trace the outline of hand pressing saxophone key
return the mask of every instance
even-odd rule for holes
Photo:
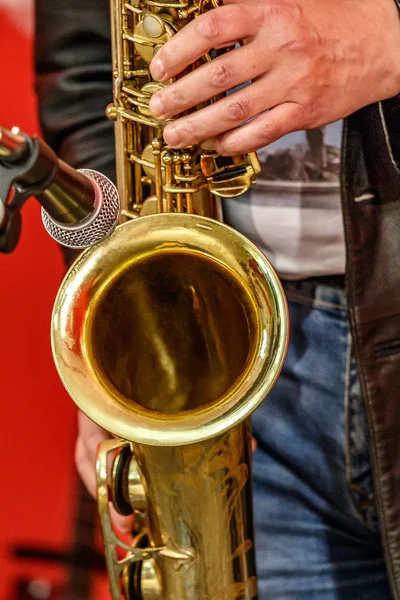
[[[176,120],[164,129],[164,138],[171,147],[180,148],[206,140],[207,149],[213,148],[222,155],[232,155],[258,150],[289,132],[315,128],[340,119],[371,103],[394,96],[400,91],[400,64],[397,57],[400,44],[400,23],[395,0],[323,0],[316,2],[309,0],[227,0],[224,5],[199,16],[170,39],[158,52],[151,64],[151,73],[156,80],[162,82],[176,76],[210,50],[242,41],[242,45],[186,74],[154,95],[149,105],[154,115],[163,119],[171,118],[252,79],[251,84],[216,102]]]

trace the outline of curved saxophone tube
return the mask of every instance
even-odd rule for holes
[[[118,181],[124,223],[104,242],[85,251],[70,269],[59,291],[53,314],[52,343],[56,365],[64,385],[81,410],[116,437],[100,446],[97,467],[99,510],[113,600],[193,600],[249,600],[257,597],[251,500],[251,460],[249,416],[265,398],[279,375],[285,356],[288,337],[288,317],[284,294],[274,270],[260,251],[243,236],[221,222],[220,197],[232,197],[244,192],[255,180],[259,165],[255,154],[226,159],[195,146],[175,152],[163,142],[163,123],[154,119],[149,110],[150,97],[162,85],[151,79],[148,66],[157,49],[190,20],[217,4],[211,1],[112,0],[114,103],[108,110],[109,117],[115,119]],[[113,529],[109,510],[110,500],[120,514],[136,514],[132,540],[122,540]]]

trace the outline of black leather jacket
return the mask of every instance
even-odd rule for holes
[[[400,600],[400,96],[365,108],[345,120],[342,163],[342,191],[347,253],[347,284],[351,323],[363,393],[366,404],[369,422],[376,493],[386,559],[395,598]],[[36,0],[37,24],[36,65],[40,118],[44,137],[63,158],[75,167],[95,168],[114,180],[113,124],[104,117],[104,108],[111,100],[111,77],[109,17],[108,0]]]

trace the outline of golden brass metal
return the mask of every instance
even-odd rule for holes
[[[251,439],[249,417],[267,395],[277,379],[285,357],[288,337],[288,319],[285,297],[276,274],[265,257],[251,242],[221,222],[220,196],[233,197],[250,188],[260,167],[255,154],[225,159],[212,152],[203,152],[198,144],[177,152],[167,146],[163,138],[163,123],[151,116],[149,98],[162,85],[152,80],[147,66],[156,50],[191,19],[218,5],[216,0],[165,2],[157,0],[111,0],[114,73],[114,103],[106,112],[115,123],[118,185],[125,221],[102,243],[84,252],[71,267],[59,291],[53,312],[52,343],[56,365],[65,387],[81,410],[116,437],[100,445],[97,465],[98,503],[112,598],[132,600],[249,600],[257,598],[251,499]],[[112,527],[109,502],[122,514],[135,513],[132,543],[120,538]],[[207,55],[192,68],[212,59]]]
[[[260,251],[244,237],[218,221],[195,215],[169,213],[142,217],[119,226],[113,235],[101,244],[84,252],[67,274],[57,298],[53,319],[53,351],[63,384],[80,408],[94,421],[123,440],[105,442],[99,454],[98,497],[113,599],[120,599],[120,579],[128,563],[155,560],[165,600],[256,598],[256,590],[251,517],[250,438],[246,419],[263,400],[277,378],[285,355],[288,329],[285,298],[276,275]],[[147,531],[150,542],[147,548],[133,548],[118,539],[112,528],[109,512],[109,483],[107,455],[128,445],[134,454],[147,499]],[[130,505],[143,507],[142,491],[128,493]],[[117,545],[129,551],[127,558],[117,560]]]
[[[144,191],[141,181],[144,174],[143,153],[152,140],[161,136],[164,124],[150,115],[149,106],[151,96],[162,85],[152,79],[148,66],[156,52],[173,34],[202,13],[217,6],[217,0],[183,0],[179,2],[148,0],[111,0],[112,22],[114,87],[114,107],[107,110],[108,114],[116,123],[117,174],[118,188],[124,210],[139,214],[147,196],[157,195],[154,182]],[[210,205],[217,205],[215,197],[234,197],[246,191],[255,180],[255,176],[260,172],[260,166],[256,153],[230,158],[223,158],[212,152],[203,152],[197,145],[175,154],[177,158],[173,163],[171,184],[163,186],[163,194],[175,194],[175,202],[182,202],[182,207],[187,203],[197,205],[193,198],[200,193],[208,196]],[[211,58],[207,54],[194,65],[193,69]],[[189,160],[183,168],[180,158],[185,153]],[[219,207],[213,213],[200,213],[215,218],[219,212]],[[163,150],[169,149],[164,142]]]

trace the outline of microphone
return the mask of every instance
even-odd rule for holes
[[[10,228],[10,218],[14,210],[21,207],[27,197],[34,196],[42,206],[42,220],[47,231],[58,243],[71,248],[82,249],[96,244],[110,235],[118,223],[120,208],[118,193],[113,183],[106,177],[96,171],[85,169],[76,170],[57,157],[53,150],[38,137],[30,138],[15,128],[9,130],[0,126],[0,197],[4,204],[0,206],[0,234]],[[10,203],[5,204],[12,188],[16,191],[15,196]]]

